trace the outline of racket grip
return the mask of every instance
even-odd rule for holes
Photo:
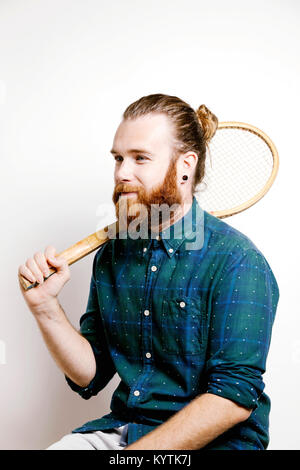
[[[107,234],[116,234],[118,230],[117,221],[107,226],[88,236],[82,240],[71,246],[57,255],[55,256],[65,258],[69,266],[86,256],[95,250],[111,238]],[[39,285],[38,282],[33,283],[29,281],[23,276],[19,274],[19,278],[22,288],[26,291]],[[57,271],[54,267],[49,267],[50,275],[43,280],[47,279]]]

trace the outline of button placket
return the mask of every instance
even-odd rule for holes
[[[143,385],[148,376],[148,372],[152,366],[153,359],[152,342],[152,316],[150,312],[150,302],[153,285],[156,281],[163,252],[162,248],[157,240],[154,240],[153,246],[154,250],[146,247],[143,248],[143,255],[147,253],[149,257],[147,273],[147,278],[145,282],[146,287],[145,292],[144,308],[141,312],[142,334],[142,357],[143,369],[135,382],[132,386],[130,396],[128,400],[128,406],[133,405],[143,397]],[[155,249],[160,247],[160,250]]]
[[[145,309],[143,312],[142,320],[143,336],[143,341],[142,345],[143,351],[143,357],[145,366],[151,365],[153,360],[152,341],[152,316],[150,310],[150,302],[153,286],[156,282],[157,276],[159,271],[159,267],[161,262],[161,258],[164,254],[163,249],[160,244],[158,240],[152,240],[153,243],[152,248],[149,253],[150,257],[148,267],[148,279],[146,282],[147,288],[145,298]]]

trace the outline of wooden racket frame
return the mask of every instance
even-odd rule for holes
[[[268,146],[272,154],[273,158],[273,166],[271,174],[264,187],[253,197],[244,203],[233,208],[220,211],[210,211],[210,213],[217,217],[221,219],[234,215],[243,211],[254,205],[256,203],[266,194],[272,185],[277,175],[279,166],[279,158],[277,150],[274,144],[270,138],[262,131],[256,127],[252,125],[240,122],[232,121],[228,122],[220,122],[218,125],[218,129],[232,129],[232,128],[245,130],[250,132],[256,135],[262,139]]]
[[[243,211],[250,207],[260,200],[267,192],[273,183],[278,171],[279,163],[278,153],[274,144],[268,136],[258,128],[248,124],[239,122],[232,121],[230,122],[220,122],[217,129],[236,128],[249,131],[257,135],[264,140],[270,149],[273,156],[273,167],[272,172],[267,182],[262,190],[255,196],[244,203],[229,210],[217,211],[210,211],[215,217],[222,218],[228,217],[234,215]],[[110,239],[108,235],[110,233],[117,234],[118,230],[118,221],[117,221],[90,235],[61,252],[56,256],[62,257],[67,261],[68,265],[71,265],[94,251]],[[22,287],[25,291],[30,289],[39,285],[37,282],[33,283],[25,278],[21,275],[19,275],[19,280]],[[49,266],[50,275],[46,279],[56,272],[55,268]]]

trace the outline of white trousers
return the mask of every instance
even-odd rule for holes
[[[123,450],[127,443],[127,434],[128,424],[111,430],[97,431],[89,433],[71,433],[64,436],[58,441],[54,443],[44,450]]]

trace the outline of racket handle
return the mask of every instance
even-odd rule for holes
[[[71,246],[57,255],[56,256],[65,258],[68,264],[71,265],[89,254],[95,250],[109,239],[108,235],[108,231],[113,231],[109,233],[116,234],[118,229],[116,221],[108,226],[88,236],[82,240]],[[19,279],[22,286],[25,291],[30,289],[39,285],[37,282],[33,283],[21,275],[19,275]],[[43,280],[47,279],[56,272],[56,269],[52,267],[49,267],[50,275]]]

